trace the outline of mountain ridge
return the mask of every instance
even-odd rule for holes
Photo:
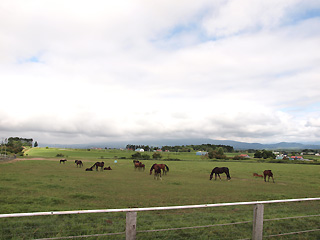
[[[139,140],[125,141],[103,142],[98,143],[78,144],[39,144],[40,147],[46,147],[69,148],[124,148],[128,144],[141,145],[145,145],[157,147],[166,146],[164,145],[170,146],[193,145],[209,144],[218,145],[225,145],[232,146],[236,150],[245,150],[249,149],[260,150],[264,149],[273,150],[278,150],[282,149],[284,150],[288,149],[292,150],[309,149],[320,149],[320,142],[305,143],[289,142],[282,142],[265,144],[261,143],[253,143],[243,142],[231,140],[221,140],[207,139],[170,139],[148,140]]]

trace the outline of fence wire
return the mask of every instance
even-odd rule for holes
[[[137,239],[239,239],[251,239],[253,207],[252,205],[242,205],[240,206],[230,206],[214,208],[183,209],[160,211],[162,210],[137,212]],[[111,213],[99,213],[64,215],[56,215],[12,218],[0,218],[0,229],[1,227],[0,239],[31,239],[44,240],[81,238],[92,239],[125,239],[125,231],[126,221],[124,212],[113,212]],[[269,205],[265,204],[264,219],[264,238],[282,238],[291,236],[296,234],[304,236],[300,239],[320,239],[320,232],[319,228],[320,224],[320,205],[318,201],[304,203],[290,203]]]

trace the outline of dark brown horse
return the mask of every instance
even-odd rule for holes
[[[268,183],[271,176],[272,179],[274,184],[273,174],[271,170],[265,170],[263,173],[264,177],[264,181],[266,182],[266,178],[268,175]]]
[[[221,178],[219,174],[224,173],[227,175],[227,179],[230,180],[231,178],[229,173],[229,169],[227,167],[223,167],[219,168],[220,167],[215,167],[212,171],[210,175],[210,181],[213,177],[213,174],[215,174],[215,181],[217,178],[217,174],[221,181]]]
[[[112,170],[110,166],[109,167],[105,167],[104,170]]]
[[[68,160],[66,159],[61,159],[60,161],[60,165],[62,161],[65,165],[65,162]]]
[[[161,169],[163,170],[163,174],[166,174],[167,171],[169,171],[169,167],[165,164],[153,164],[150,170],[150,175],[151,175],[153,170],[155,170],[155,175],[160,172],[160,179],[161,177]]]
[[[77,167],[80,166],[80,169],[83,165],[83,164],[81,160],[75,160],[76,165]]]
[[[154,171],[154,179],[158,179],[162,180],[161,175],[161,168],[158,166],[161,164],[153,164],[153,165],[150,170],[150,174],[151,176],[153,169]]]
[[[96,166],[94,167],[96,167],[96,171],[98,171],[98,167],[101,167],[101,171],[103,171],[104,163],[105,162],[96,162],[92,167]]]

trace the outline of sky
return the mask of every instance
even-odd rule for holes
[[[320,141],[320,0],[270,0],[266,1],[246,0],[176,0],[119,0],[115,1],[93,0],[88,1],[78,0],[1,0],[0,5],[0,73],[1,88],[0,121],[0,138],[17,137],[32,138],[39,143],[72,144],[118,141],[138,142],[142,140],[202,138],[264,143]]]

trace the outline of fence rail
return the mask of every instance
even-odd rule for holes
[[[299,218],[301,217],[292,217],[272,219],[263,219],[264,208],[264,204],[283,203],[293,202],[312,201],[319,201],[320,197],[318,198],[309,198],[291,199],[277,200],[261,201],[245,202],[225,203],[211,204],[193,205],[177,206],[159,207],[137,208],[113,209],[90,210],[68,211],[37,212],[33,213],[22,213],[4,214],[0,214],[0,218],[26,217],[35,216],[62,215],[78,214],[101,213],[105,213],[126,212],[126,231],[121,233],[106,234],[109,235],[122,234],[126,234],[126,240],[136,239],[137,212],[150,211],[163,211],[167,210],[190,209],[203,208],[222,207],[231,206],[250,205],[254,205],[253,216],[253,220],[252,239],[262,239],[263,233],[263,221],[269,221],[282,219]],[[193,228],[210,227],[220,225],[218,224],[214,225],[200,226],[193,227],[189,227],[166,229],[151,230],[137,231],[140,232],[168,231],[170,230],[187,229]],[[283,233],[282,235],[316,231],[319,231],[320,229],[311,229],[311,230],[289,233]],[[252,221],[246,221],[237,223],[223,224],[221,225],[227,225],[236,224],[249,223]],[[300,216],[303,217],[319,217],[320,215],[310,215],[308,216]],[[73,238],[71,237],[66,237],[62,238],[49,238],[52,239],[62,239]],[[83,237],[88,237],[86,236],[80,236]]]

